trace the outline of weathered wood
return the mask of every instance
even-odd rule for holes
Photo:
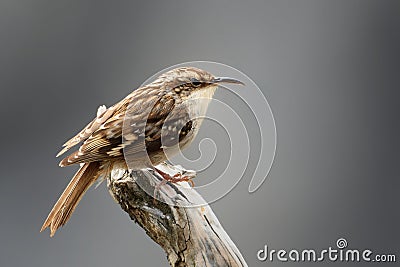
[[[247,266],[240,252],[224,230],[212,210],[198,193],[185,182],[177,184],[161,184],[161,178],[151,170],[134,171],[129,173],[125,170],[114,170],[107,182],[110,193],[119,204],[123,210],[129,214],[130,218],[140,225],[152,239],[164,249],[171,266]],[[179,167],[164,164],[158,168],[170,173],[175,173],[183,170]],[[153,198],[155,192],[159,201]]]

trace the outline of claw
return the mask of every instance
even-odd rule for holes
[[[153,169],[162,176],[163,180],[156,185],[154,189],[154,193],[153,198],[154,196],[154,202],[156,198],[156,193],[160,190],[163,185],[167,184],[167,182],[175,183],[182,182],[188,182],[192,188],[193,187],[196,186],[195,185],[192,179],[194,177],[188,176],[181,175],[183,174],[179,172],[172,176],[171,175],[156,168]]]
[[[183,174],[179,172],[172,176],[167,173],[164,172],[156,168],[155,169],[163,178],[165,180],[169,182],[175,183],[180,182],[189,182],[192,186],[192,187],[194,186],[194,182],[192,181],[190,176],[186,176],[182,175]]]

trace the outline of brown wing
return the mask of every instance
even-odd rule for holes
[[[117,107],[117,105],[115,105],[111,107],[102,112],[99,112],[100,110],[103,106],[99,107],[98,113],[96,118],[93,120],[76,135],[65,143],[63,145],[64,148],[57,154],[57,158],[58,157],[63,154],[76,145],[87,138],[95,131],[108,119],[114,114]]]
[[[193,128],[193,124],[188,111],[188,106],[184,104],[178,104],[174,97],[170,95],[164,95],[154,104],[152,103],[150,108],[145,110],[151,110],[149,114],[146,111],[146,116],[141,120],[137,119],[138,114],[133,113],[132,115],[127,114],[124,126],[125,128],[123,145],[125,156],[138,156],[143,152],[150,154],[153,152],[158,152],[175,146],[187,137],[191,136]]]
[[[165,119],[174,108],[175,101],[172,95],[160,94],[160,90],[149,88],[142,88],[134,92],[115,106],[114,113],[87,138],[78,150],[67,157],[60,162],[60,166],[64,166],[79,163],[98,161],[123,156],[123,148],[128,146],[129,153],[135,153],[144,152],[147,145],[149,150],[161,149],[159,145],[151,146],[149,145],[159,143],[161,136],[155,129],[161,128]],[[122,141],[122,134],[126,138]],[[123,132],[123,127],[127,127]]]

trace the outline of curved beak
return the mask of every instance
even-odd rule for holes
[[[227,77],[217,77],[213,79],[213,83],[219,84],[224,83],[236,84],[245,85],[244,83],[236,79]]]

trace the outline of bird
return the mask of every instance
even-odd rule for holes
[[[50,228],[50,237],[54,236],[57,230],[67,223],[76,207],[87,190],[100,177],[106,177],[111,174],[111,170],[117,167],[136,170],[151,168],[159,173],[165,180],[173,182],[184,180],[182,177],[170,176],[155,167],[177,153],[181,149],[186,148],[193,140],[198,132],[210,102],[217,88],[225,83],[245,85],[244,83],[234,78],[216,77],[207,71],[193,67],[180,67],[165,72],[152,82],[135,90],[119,102],[108,108],[100,106],[94,119],[77,134],[66,142],[57,157],[61,156],[72,148],[80,144],[79,148],[61,160],[59,164],[62,167],[80,163],[80,168],[73,177],[51,210],[40,231]]]

